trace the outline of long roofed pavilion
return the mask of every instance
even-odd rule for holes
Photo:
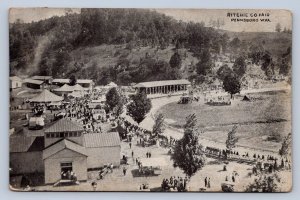
[[[182,79],[178,80],[168,80],[160,81],[142,82],[137,84],[133,86],[137,91],[145,91],[148,96],[151,97],[158,97],[170,94],[175,95],[179,95],[187,91],[187,87],[191,84],[188,80]]]

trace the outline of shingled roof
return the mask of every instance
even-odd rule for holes
[[[78,123],[67,119],[66,118],[62,118],[64,119],[61,119],[57,122],[51,126],[47,129],[46,128],[45,133],[52,133],[69,132],[73,132],[84,131],[83,126],[80,126],[82,125]]]
[[[87,148],[107,147],[120,146],[120,140],[119,133],[115,132],[112,132],[108,133],[97,133],[85,134],[84,137],[84,146]]]

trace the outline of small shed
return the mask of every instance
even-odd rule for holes
[[[22,87],[22,83],[23,83],[22,79],[17,76],[13,76],[9,78],[10,82],[10,89],[14,89]]]

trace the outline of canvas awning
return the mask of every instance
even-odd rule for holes
[[[63,100],[63,97],[61,97],[45,89],[41,93],[34,97],[30,99],[29,98],[29,102],[45,103],[48,102],[58,102]]]
[[[61,87],[53,90],[56,92],[68,92],[79,91],[83,91],[85,90],[81,85],[77,84],[73,86],[67,85],[69,84],[65,84]]]
[[[70,92],[74,91],[73,87],[68,85],[69,84],[65,84],[61,87],[56,89],[54,89],[54,91],[59,92]]]
[[[78,91],[74,91],[71,93],[67,95],[70,96],[77,98],[83,97],[84,95],[82,92]]]

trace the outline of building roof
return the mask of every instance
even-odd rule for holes
[[[68,79],[54,79],[53,78],[52,83],[68,83],[71,81]]]
[[[69,83],[70,81],[70,79],[53,79],[53,81],[51,82],[58,83]],[[93,81],[94,80],[86,79],[78,79],[77,82],[79,84],[92,83]]]
[[[136,87],[134,88],[144,87],[146,88],[151,87],[163,86],[172,85],[187,85],[191,84],[188,80],[182,79],[178,80],[169,80],[159,81],[143,82],[137,84],[132,87]]]
[[[43,84],[43,81],[31,79],[29,78],[28,78],[24,80],[25,83],[29,83],[39,85]]]
[[[10,138],[10,146],[9,144],[10,149],[10,153],[16,153],[27,152],[38,151],[42,151],[44,146],[44,137],[23,136],[22,136],[16,136]]]
[[[61,119],[57,122],[51,126],[47,129],[46,128],[45,133],[52,133],[69,132],[75,132],[82,131],[84,130],[82,126],[78,123],[65,118],[64,118],[62,119]]]
[[[77,84],[73,86],[67,85],[69,84],[65,84],[61,87],[56,89],[54,89],[54,91],[59,92],[68,92],[79,91],[83,91],[84,89],[83,87],[78,84]]]
[[[77,82],[78,83],[80,84],[91,83],[93,82],[93,80],[87,79],[78,79]]]
[[[52,79],[52,76],[34,76],[32,77],[31,78],[31,79],[38,80],[47,80]]]
[[[12,76],[8,78],[12,81],[22,81],[22,79],[20,77],[16,76]]]
[[[53,91],[60,92],[72,92],[73,90],[73,88],[67,84],[64,84],[63,86],[59,88],[53,89]]]
[[[55,154],[64,149],[69,149],[76,152],[81,154],[85,156],[87,156],[87,154],[86,149],[82,146],[71,141],[66,139],[61,139],[63,140],[60,140],[47,147],[44,149],[43,154],[43,159],[45,159]]]
[[[34,97],[29,100],[31,102],[53,102],[62,101],[63,99],[63,97],[61,97],[57,95],[56,95],[48,90],[44,89],[41,93]]]
[[[120,146],[120,140],[119,133],[117,132],[111,132],[109,133],[96,133],[84,134],[84,146],[88,148],[92,148],[107,147]]]

